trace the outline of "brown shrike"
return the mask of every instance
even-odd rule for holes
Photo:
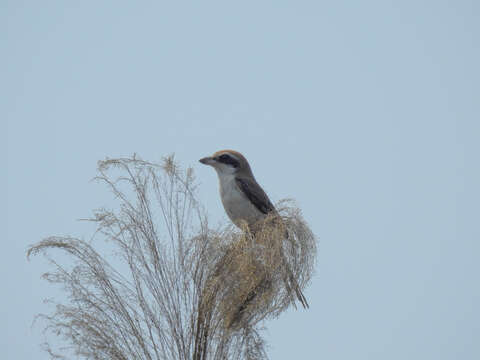
[[[210,157],[206,157],[198,160],[203,164],[212,166],[216,171],[219,179],[221,199],[225,210],[228,216],[235,225],[241,228],[242,223],[245,222],[254,233],[256,226],[270,214],[276,214],[276,210],[268,197],[264,191],[256,181],[249,164],[245,157],[238,152],[231,150],[223,150],[215,153]],[[299,300],[305,308],[308,308],[308,304],[305,298],[293,276],[288,264],[285,263],[286,269],[290,282]]]

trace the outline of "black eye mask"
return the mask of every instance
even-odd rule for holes
[[[217,161],[222,163],[230,165],[235,168],[238,168],[240,164],[239,165],[239,161],[230,156],[226,154],[223,154],[217,158]]]

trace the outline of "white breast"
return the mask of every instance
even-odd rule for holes
[[[241,224],[242,220],[247,222],[248,224],[252,224],[262,219],[265,215],[259,211],[241,191],[238,187],[235,181],[235,176],[232,174],[219,174],[220,190],[221,199],[226,212],[232,222],[238,226]]]

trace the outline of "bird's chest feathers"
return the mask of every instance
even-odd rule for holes
[[[222,202],[226,212],[230,219],[237,225],[243,220],[250,224],[258,220],[263,215],[250,201],[242,192],[238,187],[236,183],[234,175],[224,175],[219,177],[220,183],[220,193]]]

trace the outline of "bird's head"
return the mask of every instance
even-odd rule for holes
[[[214,153],[212,156],[203,158],[199,160],[202,164],[209,165],[213,167],[219,175],[231,175],[238,174],[242,173],[246,175],[252,175],[251,170],[247,160],[243,155],[238,152],[231,150],[222,150]]]

